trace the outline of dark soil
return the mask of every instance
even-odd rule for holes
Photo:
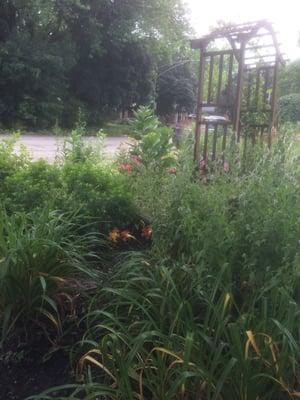
[[[86,329],[85,324],[81,322],[81,318],[86,312],[86,302],[89,297],[88,292],[91,296],[95,290],[95,284],[90,281],[81,281],[74,279],[74,282],[70,279],[69,286],[78,289],[79,284],[83,295],[74,296],[73,301],[69,306],[61,307],[62,334],[59,336],[53,326],[49,326],[49,319],[41,320],[39,325],[34,324],[25,332],[21,325],[16,327],[12,336],[0,351],[0,400],[24,400],[30,396],[37,395],[48,389],[66,384],[75,383],[75,379],[70,362],[70,351],[74,344],[80,340]]]
[[[33,342],[29,345],[24,346],[20,345],[14,349],[10,345],[10,349],[0,355],[0,400],[24,400],[29,396],[38,394],[49,388],[72,382],[71,370],[69,360],[67,354],[62,349],[58,349],[49,355],[50,350],[49,345],[45,340],[40,339],[36,342]],[[48,354],[48,357],[43,357]]]

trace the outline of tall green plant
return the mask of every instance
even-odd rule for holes
[[[131,122],[132,136],[137,139],[136,143],[132,145],[129,151],[129,155],[133,155],[139,159],[139,160],[144,166],[157,169],[165,168],[173,164],[176,158],[176,154],[173,139],[173,133],[171,128],[162,125],[151,109],[146,107],[142,107],[134,114],[134,118]]]
[[[116,272],[111,285],[102,289],[92,302],[91,309],[87,317],[88,330],[77,351],[77,375],[86,374],[88,383],[78,388],[73,394],[74,399],[81,390],[88,398],[95,399],[99,396],[113,400],[142,399],[191,400],[196,398],[217,399],[229,398],[234,400],[283,399],[299,395],[299,329],[300,307],[283,287],[279,279],[267,283],[246,302],[244,308],[239,308],[230,289],[232,283],[229,265],[224,266],[218,275],[213,276],[206,273],[201,264],[193,265],[154,263],[136,257]],[[35,398],[44,399],[48,397],[42,395]]]
[[[59,303],[64,293],[72,295],[73,290],[67,285],[70,278],[74,279],[81,276],[94,276],[87,266],[87,258],[93,256],[90,249],[94,243],[93,235],[80,236],[76,233],[77,229],[75,224],[70,217],[45,208],[40,212],[27,215],[23,214],[15,214],[9,217],[3,208],[0,211],[0,311],[1,343],[19,331],[29,331],[31,326],[47,321],[51,328],[60,332],[61,327]]]

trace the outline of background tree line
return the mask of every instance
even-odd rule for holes
[[[153,103],[157,108],[159,113],[171,113],[175,107],[192,109],[195,96],[195,77],[193,65],[184,61],[191,57],[187,35],[191,32],[180,0],[2,0],[0,10],[0,121],[3,126],[13,126],[18,123],[28,127],[47,128],[56,125],[71,127],[77,119],[78,109],[82,110],[89,125],[99,125],[107,117],[114,115],[136,105]]]
[[[300,121],[300,59],[297,59],[288,63],[281,71],[280,75],[279,84],[278,116],[280,122],[296,122]],[[298,45],[300,46],[300,35],[299,33]]]

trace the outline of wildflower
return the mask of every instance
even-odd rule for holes
[[[130,174],[131,174],[133,169],[132,165],[128,163],[123,163],[121,164],[120,165],[120,169],[124,171],[127,171],[129,175]]]
[[[152,231],[151,227],[144,227],[141,232],[141,237],[147,239],[149,239],[152,235]]]
[[[120,232],[120,236],[123,241],[127,241],[134,238],[130,233],[131,232],[127,229],[125,229]]]
[[[132,155],[130,158],[130,159],[134,164],[139,165],[141,164],[141,160],[139,156],[135,155]]]
[[[119,229],[113,228],[115,229],[111,230],[108,236],[108,240],[112,242],[117,242],[117,241],[120,237],[120,233]]]
[[[204,159],[200,160],[199,165],[199,169],[200,175],[204,175],[205,174],[206,166],[206,161],[207,160]]]
[[[177,171],[176,167],[171,167],[166,170],[171,174],[176,174]]]
[[[229,172],[230,169],[229,164],[226,160],[225,162],[224,160],[223,169],[225,173]]]

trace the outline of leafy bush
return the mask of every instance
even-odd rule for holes
[[[61,208],[67,208],[71,210],[79,207],[82,218],[91,222],[95,222],[99,228],[101,232],[107,232],[113,226],[124,227],[132,223],[137,219],[137,215],[132,196],[129,191],[124,177],[115,170],[100,164],[95,164],[91,161],[87,161],[82,163],[66,163],[62,171],[63,175],[65,196],[62,200]]]
[[[28,158],[24,148],[21,148],[21,153],[18,155],[14,153],[14,148],[18,135],[14,135],[7,139],[0,141],[0,185],[2,186],[4,181],[6,177],[11,176],[19,168],[25,166],[28,161]]]
[[[136,111],[134,111],[133,118],[130,122],[129,127],[130,125],[130,135],[134,137],[135,139],[140,140],[144,137],[143,136],[154,131],[159,127],[160,123],[158,119],[154,114],[153,110],[148,107],[142,106]]]
[[[136,158],[139,162],[138,164],[146,167],[153,168],[157,170],[171,166],[175,161],[175,149],[172,138],[173,134],[172,129],[162,125],[154,114],[152,110],[146,107],[141,107],[138,111],[134,113],[134,118],[130,124],[132,131],[131,135],[137,140],[135,144],[133,144],[129,150],[129,154],[123,155],[123,164],[127,165],[129,172],[137,166],[135,161],[132,165],[132,156]]]
[[[290,122],[296,122],[300,121],[300,94],[296,93],[280,97],[278,101],[278,118],[281,123]]]
[[[103,136],[99,136],[98,144],[92,147],[83,143],[81,130],[76,129],[66,144],[64,152],[65,156],[61,163],[50,164],[43,160],[29,162],[29,161],[13,154],[14,141],[6,142],[2,145],[3,157],[1,161],[3,165],[2,174],[2,184],[0,198],[6,205],[8,212],[22,211],[29,212],[44,207],[48,204],[55,209],[59,209],[63,212],[72,212],[80,210],[80,224],[84,225],[94,223],[93,228],[99,232],[107,234],[112,227],[124,228],[135,224],[138,218],[132,195],[129,190],[128,183],[125,177],[111,165],[102,161],[99,157],[102,153]],[[87,228],[91,230],[91,225]]]
[[[16,328],[29,330],[32,324],[41,324],[47,321],[48,331],[51,327],[60,332],[61,326],[59,305],[63,299],[70,299],[73,291],[68,284],[71,277],[74,279],[83,275],[93,276],[87,266],[87,257],[91,258],[90,247],[95,243],[92,235],[80,236],[76,234],[77,228],[71,217],[45,208],[42,212],[31,214],[15,214],[9,217],[4,210],[0,209],[0,325],[2,329],[1,343],[9,336],[16,334]]]
[[[31,162],[25,167],[18,169],[5,180],[2,196],[10,211],[22,210],[28,211],[33,210],[39,207],[43,207],[48,201],[53,200],[58,196],[61,196],[61,192],[63,184],[61,170],[58,165],[52,165],[42,159],[41,161]]]

